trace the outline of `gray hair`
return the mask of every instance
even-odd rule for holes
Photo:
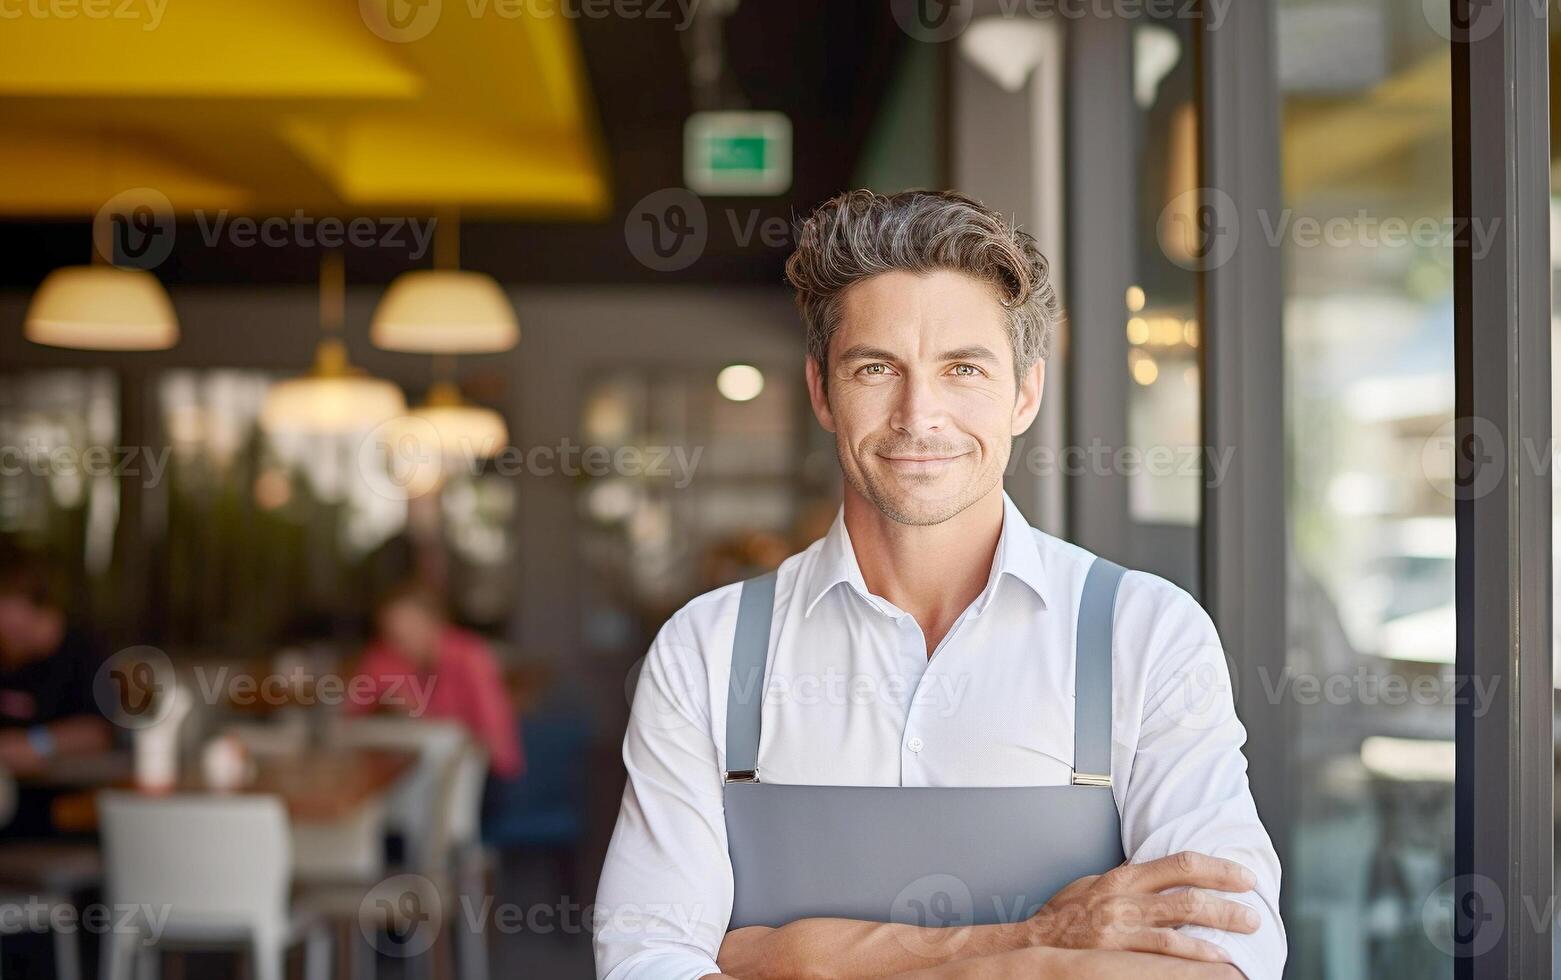
[[[1039,360],[1048,357],[1053,336],[1064,315],[1048,264],[1031,235],[1017,229],[997,212],[964,195],[950,191],[908,191],[887,195],[861,189],[844,192],[821,205],[802,225],[797,247],[786,263],[786,278],[796,290],[796,305],[806,327],[808,354],[825,368],[829,342],[839,324],[841,295],[854,283],[894,269],[923,275],[936,270],[954,270],[993,285],[1006,312],[1016,374],[1020,377]]]

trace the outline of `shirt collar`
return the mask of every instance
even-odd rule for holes
[[[1023,515],[1005,491],[1003,495],[1003,525],[987,585],[974,604],[976,614],[983,612],[992,600],[1003,575],[1010,575],[1027,585],[1046,607],[1045,568],[1036,536]],[[820,600],[835,586],[843,583],[879,608],[883,602],[868,591],[845,524],[843,505],[821,544],[807,582],[804,615],[810,615]]]

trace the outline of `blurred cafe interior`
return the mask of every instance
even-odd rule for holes
[[[1069,317],[1036,426],[1017,444],[1007,489],[1034,524],[1207,597],[1210,490],[1251,475],[1209,440],[1203,280],[1211,263],[1185,230],[1201,221],[1210,104],[1199,59],[1218,3],[1196,15],[1060,15],[1053,6],[967,3],[957,25],[908,20],[897,2],[541,2],[31,0],[0,6],[0,807],[0,898],[31,910],[0,924],[0,969],[6,977],[234,976],[221,929],[173,928],[154,949],[92,924],[85,910],[129,902],[212,908],[270,938],[252,951],[252,976],[591,976],[591,899],[624,781],[618,756],[639,660],[661,623],[692,596],[772,567],[825,532],[841,500],[832,439],[813,421],[804,387],[802,334],[782,272],[798,220],[842,189],[957,188],[1015,217],[1054,261]],[[1282,304],[1272,498],[1283,547],[1266,566],[1288,609],[1272,655],[1289,674],[1348,678],[1348,697],[1240,694],[1257,798],[1284,857],[1291,977],[1452,976],[1438,891],[1454,873],[1454,709],[1450,702],[1378,697],[1382,679],[1446,681],[1455,659],[1452,468],[1426,449],[1454,420],[1453,146],[1448,28],[1420,5],[1371,0],[1271,0],[1253,4],[1274,28],[1258,88],[1272,92]],[[420,881],[451,897],[425,929]],[[1432,231],[1392,242],[1390,220]],[[464,918],[486,899],[516,914]]]

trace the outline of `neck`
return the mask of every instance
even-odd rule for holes
[[[929,656],[965,608],[982,592],[989,578],[1003,524],[1003,498],[1001,485],[954,517],[937,525],[913,526],[894,522],[848,485],[844,497],[845,524],[867,589],[915,617],[924,634]]]

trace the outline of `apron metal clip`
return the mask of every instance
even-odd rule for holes
[[[727,783],[759,783],[756,770],[735,770],[726,772],[724,782]]]
[[[1109,774],[1095,774],[1075,772],[1072,776],[1071,783],[1076,786],[1109,787],[1113,784]]]

